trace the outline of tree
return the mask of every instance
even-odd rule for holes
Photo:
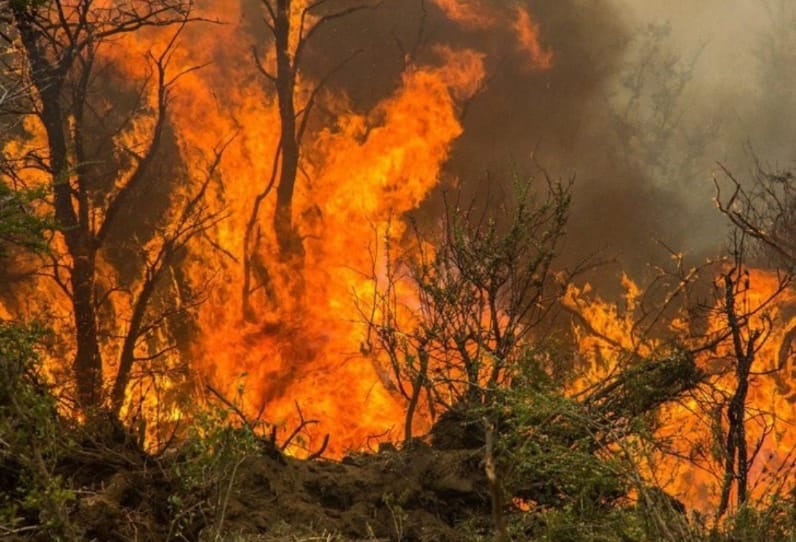
[[[160,357],[162,350],[141,355],[141,344],[162,326],[166,314],[152,315],[155,294],[163,285],[163,275],[179,258],[189,240],[215,222],[220,215],[209,212],[201,200],[215,174],[222,148],[210,159],[206,177],[195,181],[198,188],[175,205],[168,204],[142,228],[143,234],[131,224],[131,208],[142,204],[141,197],[160,173],[156,165],[166,147],[168,135],[168,105],[175,86],[185,71],[171,75],[168,68],[181,28],[193,20],[190,0],[163,0],[102,4],[89,0],[11,1],[1,9],[0,20],[6,26],[0,38],[17,49],[16,65],[30,76],[23,107],[5,113],[19,116],[31,115],[38,120],[46,141],[43,149],[35,149],[4,163],[3,176],[25,184],[24,171],[37,170],[52,195],[54,219],[65,248],[62,254],[54,251],[48,268],[52,278],[69,298],[74,325],[75,352],[72,370],[79,407],[88,412],[107,404],[118,416],[134,362]],[[113,80],[114,64],[103,54],[114,40],[147,27],[179,27],[160,52],[147,53],[150,75],[135,88],[126,87],[119,79]],[[113,295],[128,295],[131,314],[121,337],[115,380],[106,390],[102,348],[120,336],[99,316],[103,307],[110,307]],[[125,252],[133,263],[129,280],[108,285],[98,281],[101,265],[112,265],[112,250]],[[135,122],[148,119],[149,132],[139,138],[132,133]],[[103,94],[117,100],[113,108],[102,107]],[[117,87],[103,87],[102,75],[115,82]]]
[[[749,385],[749,379],[759,341],[764,332],[759,329],[746,330],[739,319],[736,299],[745,292],[741,285],[743,270],[739,265],[723,275],[725,299],[723,306],[732,341],[734,355],[736,386],[727,408],[727,430],[726,434],[724,476],[717,514],[720,518],[725,513],[729,504],[730,492],[734,484],[737,488],[737,500],[739,505],[743,505],[747,499],[748,474],[750,465],[746,429],[746,401]]]
[[[305,103],[299,103],[297,87],[305,54],[309,43],[318,30],[336,20],[366,9],[375,8],[380,2],[368,1],[355,1],[333,2],[325,0],[307,2],[300,0],[263,0],[266,26],[272,40],[270,47],[274,58],[274,68],[261,61],[261,53],[252,49],[257,69],[276,89],[280,123],[280,138],[274,155],[272,173],[263,190],[255,199],[245,232],[244,256],[243,312],[245,317],[251,317],[249,298],[252,291],[267,284],[252,284],[254,274],[260,283],[268,283],[268,273],[259,256],[260,242],[256,229],[261,205],[276,186],[276,199],[273,227],[281,258],[303,257],[303,243],[293,221],[293,198],[298,174],[300,170],[301,146],[317,96],[332,76],[355,56],[356,52],[328,71],[309,91]]]
[[[723,275],[724,291],[724,313],[732,342],[736,383],[734,392],[727,406],[727,427],[726,431],[724,477],[717,514],[720,518],[729,508],[732,488],[735,487],[737,504],[742,506],[748,499],[748,475],[755,453],[750,454],[746,426],[748,421],[746,399],[758,351],[769,338],[772,328],[772,323],[764,319],[759,327],[753,328],[749,322],[749,316],[762,310],[791,285],[792,274],[796,271],[796,179],[790,171],[769,172],[756,159],[756,171],[750,183],[743,183],[724,165],[719,164],[725,180],[729,182],[729,196],[725,198],[722,192],[721,181],[715,176],[716,197],[715,201],[720,212],[728,218],[735,230],[736,264]],[[743,300],[750,287],[748,273],[743,261],[743,245],[746,238],[755,242],[762,261],[784,272],[780,278],[780,285],[775,294],[760,307],[738,309],[738,299]],[[786,365],[796,334],[796,326],[784,332],[776,365],[780,369]]]
[[[769,256],[769,262],[789,272],[796,271],[796,178],[790,170],[770,171],[757,161],[755,173],[749,183],[743,183],[725,165],[719,164],[724,176],[724,180],[729,183],[729,196],[725,197],[722,191],[722,182],[719,177],[714,177],[716,192],[715,200],[719,211],[727,217],[735,228],[758,243],[763,253]]]
[[[745,258],[745,234],[741,232],[734,236],[729,263],[725,263],[714,283],[716,300],[704,311],[709,323],[703,336],[698,338],[693,351],[703,355],[703,363],[713,374],[713,381],[708,383],[701,405],[713,420],[714,446],[720,453],[714,458],[719,464],[720,494],[715,514],[719,519],[729,510],[733,488],[738,508],[749,501],[750,471],[765,440],[774,429],[777,413],[761,411],[759,406],[749,404],[749,392],[755,381],[763,377],[774,375],[786,365],[796,327],[789,328],[787,322],[773,310],[791,284],[791,275],[778,273],[770,292],[753,283],[758,278],[751,273]],[[783,345],[766,346],[778,334],[785,338]],[[760,426],[754,434],[749,428],[754,420]]]
[[[746,189],[725,166],[720,167],[731,184],[731,195],[724,201],[718,179],[714,179],[717,193],[716,202],[721,213],[728,217],[735,230],[733,247],[734,265],[721,275],[723,298],[719,306],[727,328],[723,338],[730,340],[730,354],[735,375],[734,389],[726,405],[726,428],[723,446],[724,460],[724,475],[717,512],[719,518],[729,509],[731,493],[734,486],[738,506],[744,505],[748,499],[749,471],[756,455],[750,448],[747,426],[749,420],[747,397],[751,380],[760,373],[753,368],[762,347],[771,337],[775,325],[764,313],[792,284],[792,274],[796,269],[796,195],[792,174],[785,172],[779,174],[765,173],[759,164],[751,189]],[[750,306],[747,296],[752,287],[749,271],[745,261],[744,244],[749,239],[756,243],[765,260],[778,269],[778,285],[774,292],[757,306]],[[796,337],[796,325],[784,331],[772,372],[776,372],[786,366],[792,351],[792,343]],[[770,429],[766,429],[753,448],[757,450]],[[758,316],[756,325],[752,323],[752,316]]]

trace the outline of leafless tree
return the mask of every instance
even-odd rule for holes
[[[724,214],[736,228],[759,243],[764,252],[773,257],[773,264],[790,272],[796,271],[796,176],[790,171],[769,171],[756,160],[755,174],[750,182],[743,183],[731,170],[720,164],[723,177],[715,177],[716,195],[715,201],[720,212]],[[721,185],[729,186],[729,195],[725,195]]]
[[[747,432],[749,421],[749,410],[747,398],[752,379],[762,374],[760,368],[754,369],[758,354],[763,346],[770,340],[775,325],[765,312],[790,283],[791,277],[787,275],[780,275],[777,288],[766,298],[754,306],[747,298],[747,292],[754,287],[744,260],[743,245],[744,234],[740,233],[734,244],[734,264],[723,273],[716,285],[723,296],[714,310],[725,324],[721,328],[715,344],[727,341],[729,352],[727,356],[734,375],[734,383],[725,404],[719,406],[719,412],[726,410],[726,425],[724,430],[723,456],[724,457],[722,487],[716,516],[721,517],[729,507],[732,489],[735,488],[737,504],[741,506],[748,501],[749,472],[756,455],[769,430],[764,430],[762,435],[755,441],[751,442]],[[775,360],[777,366],[768,372],[775,372],[781,368],[781,360]]]
[[[308,45],[319,30],[335,21],[360,11],[377,7],[381,2],[377,0],[316,0],[302,4],[294,0],[263,0],[265,22],[270,38],[269,51],[275,59],[273,67],[262,61],[263,52],[253,49],[256,68],[276,89],[280,123],[280,138],[274,155],[272,172],[263,189],[255,199],[245,232],[244,256],[243,315],[251,317],[250,294],[254,290],[268,286],[269,274],[258,253],[261,248],[257,223],[262,204],[275,187],[276,201],[273,227],[281,258],[303,257],[303,242],[293,220],[293,198],[300,167],[302,142],[319,93],[325,86],[330,78],[356,55],[356,51],[326,73],[308,90],[306,99],[300,102],[297,84]]]
[[[773,173],[766,172],[757,162],[757,172],[750,188],[746,188],[727,167],[720,165],[725,178],[730,184],[730,196],[724,198],[720,180],[715,178],[717,207],[735,227],[733,248],[734,266],[722,275],[723,302],[720,306],[726,323],[726,339],[731,341],[735,381],[734,390],[726,406],[727,421],[724,448],[724,474],[718,512],[719,518],[728,510],[733,486],[736,491],[737,505],[743,505],[748,499],[748,475],[755,453],[749,450],[750,444],[746,429],[748,418],[746,399],[751,379],[755,374],[753,367],[761,347],[769,340],[773,325],[764,312],[792,282],[792,274],[796,268],[796,186],[791,172]],[[751,288],[749,271],[744,260],[744,244],[747,239],[755,240],[766,261],[778,270],[779,287],[757,307],[749,307],[745,300],[747,291]],[[796,328],[785,330],[774,372],[784,367],[792,354],[791,345],[796,337]],[[754,328],[749,321],[753,315],[761,315],[758,326]],[[766,436],[765,431],[756,444],[757,449]]]

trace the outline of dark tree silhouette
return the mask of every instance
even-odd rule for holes
[[[219,218],[201,202],[216,169],[221,152],[218,148],[196,193],[182,201],[181,207],[164,212],[160,220],[174,220],[170,225],[155,224],[148,233],[148,250],[126,223],[138,196],[157,174],[154,167],[168,136],[168,106],[176,83],[185,72],[170,74],[168,65],[182,27],[193,20],[190,0],[135,1],[102,5],[90,0],[52,0],[7,2],[0,15],[4,30],[0,38],[18,50],[17,66],[28,75],[26,107],[4,112],[17,116],[32,115],[38,118],[46,135],[46,147],[28,153],[18,161],[4,164],[3,175],[12,178],[23,168],[34,168],[44,175],[52,192],[55,224],[64,242],[65,254],[53,254],[49,272],[70,300],[74,322],[75,355],[72,369],[79,407],[88,412],[107,405],[118,415],[134,363],[141,360],[139,346],[164,320],[151,314],[153,298],[163,275],[189,240]],[[150,75],[133,94],[132,105],[123,100],[109,113],[99,106],[97,93],[102,75],[112,70],[100,52],[113,40],[146,27],[172,27],[177,29],[162,51],[147,53]],[[98,284],[98,261],[104,251],[119,248],[119,242],[141,255],[134,286]],[[128,294],[132,311],[128,322],[122,338],[102,328],[100,309],[115,294]],[[102,347],[107,340],[121,340],[117,374],[108,391],[105,387]],[[152,118],[150,132],[134,145],[126,145],[116,136],[130,130],[135,121],[148,113]],[[146,359],[155,359],[163,352],[147,355]],[[154,96],[154,105],[148,103],[148,96]]]
[[[294,0],[263,0],[266,26],[271,39],[269,45],[275,58],[275,66],[267,66],[261,60],[261,53],[254,48],[253,55],[257,69],[276,89],[280,123],[280,137],[275,154],[271,177],[267,181],[263,190],[255,199],[245,232],[244,256],[243,313],[246,318],[253,316],[249,298],[254,290],[268,286],[269,273],[259,254],[261,248],[257,222],[263,201],[276,187],[276,200],[273,227],[281,258],[302,260],[304,250],[302,240],[293,220],[293,200],[301,158],[301,144],[318,95],[330,78],[354,57],[357,51],[332,68],[310,89],[305,101],[300,104],[297,95],[297,82],[308,45],[317,31],[336,20],[363,10],[376,8],[381,2],[370,0],[337,2],[329,0],[316,0],[301,8]]]

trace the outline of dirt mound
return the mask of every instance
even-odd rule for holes
[[[72,515],[89,539],[108,541],[137,540],[164,540],[178,536],[185,540],[203,540],[221,524],[221,532],[239,535],[267,535],[288,528],[340,534],[354,539],[455,542],[461,539],[454,528],[463,521],[481,517],[488,524],[490,506],[480,450],[458,449],[439,450],[418,442],[399,450],[388,447],[376,454],[351,455],[339,462],[326,460],[305,461],[284,456],[272,449],[265,450],[261,455],[247,457],[236,465],[234,475],[214,506],[203,510],[199,506],[192,512],[186,504],[178,502],[180,457],[156,459],[128,454],[111,463],[93,464],[89,455],[73,458],[69,470],[85,485]],[[211,518],[205,511],[214,509]],[[89,481],[91,471],[97,475]]]
[[[252,532],[262,532],[281,521],[293,525],[311,525],[318,530],[336,532],[353,537],[375,536],[408,540],[459,540],[452,529],[465,513],[488,512],[488,500],[479,472],[479,458],[471,451],[435,451],[425,446],[415,446],[411,450],[383,452],[379,454],[346,457],[342,462],[288,460],[284,466],[257,458],[250,459],[241,469],[241,483],[230,505],[228,519],[230,528]],[[260,502],[264,506],[251,506]]]
[[[297,526],[310,525],[317,530],[340,533],[354,538],[370,536],[405,540],[454,542],[460,539],[452,528],[467,517],[489,514],[489,499],[478,452],[470,450],[434,450],[422,443],[400,451],[389,450],[373,455],[348,456],[341,462],[287,460],[284,465],[259,458],[249,459],[241,469],[241,482],[229,507],[228,524],[231,529],[247,532],[267,532],[269,527],[283,522]]]

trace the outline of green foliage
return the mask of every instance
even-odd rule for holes
[[[172,519],[168,539],[188,540],[204,527],[210,530],[209,540],[218,540],[223,528],[227,505],[235,487],[238,470],[245,460],[261,453],[261,442],[250,426],[238,426],[232,421],[233,412],[221,407],[202,410],[196,414],[182,448],[181,458],[174,467],[174,473],[177,479],[176,491],[169,497]]]
[[[382,501],[389,511],[392,520],[395,542],[401,542],[404,538],[405,531],[408,518],[408,514],[403,507],[403,502],[406,496],[402,495],[396,496],[388,493],[382,497]]]
[[[193,490],[206,488],[215,484],[223,476],[230,464],[258,451],[258,438],[247,426],[237,427],[233,422],[229,411],[222,408],[215,408],[199,412],[194,419],[189,430],[183,450],[184,458],[177,466],[177,473],[185,488]]]
[[[535,362],[533,353],[528,353],[529,358],[516,365],[511,387],[497,390],[495,404],[491,416],[498,428],[498,456],[504,472],[505,488],[511,495],[531,499],[539,506],[573,507],[584,514],[602,514],[609,505],[627,493],[627,485],[620,477],[621,469],[611,455],[597,453],[602,449],[600,420],[583,404],[566,396],[548,379],[541,377],[539,364]]]
[[[44,234],[52,225],[49,220],[35,215],[31,205],[45,197],[42,190],[15,190],[0,181],[0,258],[6,257],[9,246],[17,246],[22,248],[39,252],[46,250],[46,245]]]
[[[0,322],[0,485],[14,490],[0,493],[0,524],[4,531],[12,533],[20,531],[56,540],[69,540],[76,536],[76,528],[70,523],[68,515],[69,507],[75,496],[55,470],[65,448],[63,440],[63,424],[58,415],[54,399],[40,378],[38,348],[46,332],[40,325],[24,326],[16,323]]]
[[[775,497],[768,506],[759,508],[749,507],[743,507],[727,520],[721,528],[716,530],[712,534],[710,542],[745,542],[749,541],[792,542],[796,537],[796,503],[791,495],[787,498]]]
[[[643,363],[614,382],[609,382],[590,397],[574,399],[564,394],[563,386],[552,379],[548,368],[556,354],[527,349],[511,370],[508,386],[496,390],[492,406],[470,411],[469,418],[474,422],[480,417],[494,426],[497,443],[495,453],[506,502],[524,502],[523,510],[517,507],[507,516],[507,530],[512,540],[527,540],[553,542],[653,542],[663,541],[720,542],[793,541],[796,536],[796,508],[793,496],[775,498],[766,507],[745,507],[718,525],[699,515],[688,516],[680,504],[660,488],[648,485],[636,462],[647,440],[654,438],[650,424],[653,420],[645,413],[667,399],[648,386],[648,376],[665,384],[682,373],[684,382],[699,377],[685,356],[674,354],[669,358]],[[493,535],[471,534],[466,540],[492,540]],[[631,408],[616,408],[616,402],[604,402],[609,395]],[[647,406],[637,410],[639,400]],[[626,392],[634,393],[628,402]],[[621,412],[620,421],[614,416]]]
[[[509,517],[509,529],[517,540],[572,541],[611,541],[676,540],[667,532],[661,532],[660,525],[670,523],[677,525],[678,529],[669,529],[680,534],[688,529],[679,529],[686,520],[672,511],[670,502],[663,497],[653,518],[646,506],[634,504],[633,491],[640,491],[639,476],[635,465],[629,463],[619,450],[644,434],[647,419],[631,417],[642,413],[628,412],[622,418],[619,431],[613,412],[582,398],[576,399],[565,395],[563,386],[554,382],[547,367],[555,357],[555,353],[527,350],[512,368],[509,386],[495,390],[493,406],[484,412],[496,429],[497,444],[496,455],[506,500],[520,499],[530,509],[526,512],[516,509]],[[651,493],[665,495],[662,491],[656,490]]]
[[[638,515],[629,510],[615,509],[608,510],[600,516],[586,517],[581,511],[571,507],[566,507],[562,509],[552,509],[543,511],[529,529],[524,530],[525,536],[530,535],[532,540],[548,542],[620,542],[631,541],[638,542],[647,541],[652,542],[660,539],[648,535],[645,531],[643,522]]]

